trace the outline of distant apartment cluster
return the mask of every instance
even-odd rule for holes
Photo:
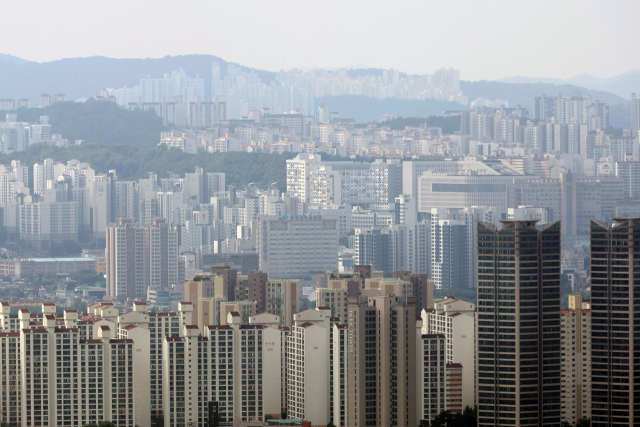
[[[16,113],[7,113],[5,116],[5,122],[0,122],[0,153],[9,154],[27,149],[30,145],[40,143],[45,143],[49,145],[60,147],[69,147],[69,141],[60,134],[53,133],[53,129],[48,116],[40,116],[38,123],[19,122]],[[75,144],[81,144],[82,141],[75,140]]]
[[[468,106],[467,97],[460,91],[460,73],[456,69],[438,69],[431,75],[414,76],[391,69],[382,71],[382,75],[359,74],[348,70],[333,71],[318,69],[306,72],[298,69],[276,72],[274,81],[265,81],[265,77],[253,71],[248,71],[242,67],[230,64],[225,67],[215,61],[212,65],[211,96],[205,93],[204,79],[188,77],[184,68],[158,78],[149,77],[140,79],[140,86],[102,89],[95,99],[115,102],[125,108],[132,109],[153,110],[166,124],[184,127],[200,127],[202,122],[195,118],[189,111],[211,103],[218,107],[217,118],[234,120],[248,117],[255,110],[266,109],[277,115],[294,113],[309,116],[315,115],[315,98],[327,96],[358,95],[381,99],[389,98],[452,101]]]
[[[324,160],[321,154],[301,153],[285,162],[286,191],[282,191],[274,184],[263,190],[251,183],[240,189],[226,182],[225,174],[196,168],[182,177],[172,173],[163,178],[154,173],[136,181],[121,181],[115,169],[100,175],[90,165],[73,159],[65,164],[49,159],[33,165],[33,182],[29,183],[30,170],[18,161],[2,166],[0,203],[8,242],[26,242],[36,254],[48,255],[54,245],[89,237],[106,246],[107,270],[113,272],[113,290],[120,287],[126,298],[146,297],[148,288],[170,290],[195,272],[207,270],[214,263],[232,259],[250,269],[260,269],[274,278],[291,279],[308,278],[331,271],[350,272],[354,265],[373,265],[377,271],[406,270],[429,275],[438,289],[474,288],[476,280],[475,222],[479,220],[496,225],[507,219],[535,219],[543,223],[563,220],[562,235],[578,242],[589,230],[591,219],[605,221],[614,216],[633,215],[640,210],[639,200],[631,190],[638,184],[633,174],[586,176],[536,161],[521,165],[510,158],[464,157],[460,160],[420,160],[380,159],[370,162]],[[587,275],[577,253],[566,253],[566,265],[574,270],[577,283],[585,283]],[[229,138],[201,139],[212,150],[225,151],[236,142]],[[154,272],[154,265],[163,266],[162,272]]]

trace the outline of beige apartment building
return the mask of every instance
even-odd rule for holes
[[[289,327],[293,326],[293,315],[299,311],[299,282],[296,280],[271,280],[267,282],[266,297],[266,312],[272,314],[279,316],[281,320],[281,325]]]
[[[468,406],[472,408],[477,404],[476,393],[476,309],[475,304],[450,296],[435,302],[433,308],[422,310],[421,316],[422,320],[422,334],[442,335],[446,338],[445,349],[445,360],[447,364],[459,364],[463,367],[462,376],[462,408]]]
[[[165,358],[163,365],[164,409],[164,426],[188,425],[192,422],[199,426],[208,423],[207,402],[216,400],[219,405],[219,414],[222,419],[244,422],[263,420],[266,415],[281,414],[281,402],[279,393],[272,392],[283,387],[280,375],[271,375],[267,373],[279,372],[281,365],[282,334],[279,329],[262,325],[240,325],[239,318],[230,315],[229,324],[206,327],[202,335],[196,325],[186,325],[182,337],[167,337],[163,342]]]
[[[427,274],[414,274],[404,271],[395,271],[392,278],[365,278],[355,274],[352,278],[328,279],[326,288],[316,288],[316,304],[320,307],[330,307],[333,316],[338,317],[343,320],[347,318],[348,306],[348,298],[364,298],[383,295],[391,295],[407,297],[415,297],[416,301],[420,301],[420,310],[428,304],[433,304],[433,282],[427,279]]]
[[[561,400],[562,420],[573,425],[582,418],[591,418],[591,321],[590,300],[582,300],[581,295],[569,295],[569,310],[562,310],[561,319],[561,335],[562,339],[561,350],[562,371],[561,376]]]
[[[95,339],[82,339],[77,324],[77,312],[67,310],[63,320],[55,315],[55,306],[43,306],[43,314],[33,316],[24,308],[19,314],[21,330],[19,334],[21,352],[8,359],[19,359],[20,390],[19,394],[21,426],[79,426],[108,419],[122,426],[133,426],[150,422],[148,406],[138,405],[135,399],[148,387],[144,381],[136,381],[133,365],[138,353],[133,351],[133,342],[129,339],[118,339],[108,326],[101,325]],[[10,405],[7,412],[3,406],[3,413],[16,414],[10,409],[16,405]],[[64,365],[77,368],[64,369]],[[51,368],[58,366],[62,369]]]
[[[333,365],[334,378],[333,423],[340,427],[346,427],[366,425],[377,426],[417,426],[417,382],[416,377],[417,337],[420,325],[416,322],[415,305],[415,298],[411,297],[405,298],[397,296],[377,296],[368,298],[367,303],[359,303],[358,298],[350,298],[346,323],[334,326],[333,352],[336,356]]]

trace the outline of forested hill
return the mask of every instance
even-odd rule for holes
[[[168,130],[154,112],[137,110],[131,111],[121,108],[112,102],[104,101],[96,101],[91,99],[84,103],[72,102],[57,103],[47,108],[24,108],[17,110],[18,120],[31,123],[37,123],[40,116],[49,116],[49,122],[52,126],[53,132],[60,134],[71,142],[79,139],[84,141],[101,142],[109,145],[116,144],[126,144],[141,148],[153,148],[159,143],[161,131]]]
[[[30,167],[35,163],[48,158],[64,163],[71,159],[76,159],[88,163],[99,173],[105,173],[112,169],[116,169],[118,180],[135,180],[148,177],[149,172],[157,172],[159,177],[166,177],[169,172],[180,174],[193,171],[195,167],[203,167],[206,172],[225,172],[227,185],[235,183],[238,188],[252,182],[263,188],[275,182],[280,190],[286,190],[286,160],[294,157],[293,153],[277,154],[249,153],[239,152],[186,154],[177,149],[167,149],[164,145],[151,149],[143,149],[127,145],[109,145],[101,143],[88,143],[68,148],[60,148],[41,143],[29,147],[27,150],[9,155],[0,155],[0,163],[7,164],[12,160],[19,160]]]
[[[238,66],[245,71],[255,71],[265,83],[274,80],[274,73],[257,69],[252,69],[236,64],[228,63],[219,57],[211,55],[183,55],[181,56],[166,56],[162,58],[121,59],[101,57],[71,58],[42,63],[27,61],[14,57],[0,57],[0,98],[13,99],[18,92],[21,98],[30,98],[33,106],[40,106],[41,93],[64,93],[69,100],[99,95],[99,89],[129,87],[139,85],[141,78],[161,78],[164,74],[183,68],[190,77],[195,77],[197,73],[204,80],[205,88],[205,102],[211,98],[212,62],[218,62],[221,68],[221,74],[224,78],[229,64]]]

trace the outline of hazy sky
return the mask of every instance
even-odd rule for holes
[[[393,68],[419,74],[431,73],[435,68],[452,67],[460,69],[463,80],[496,79],[513,75],[565,78],[584,73],[604,78],[640,68],[639,0],[430,0],[414,1],[392,0],[339,1],[269,0],[256,1],[128,0],[36,1],[20,0],[3,4],[3,36],[0,42],[0,52],[40,62],[66,58],[98,55],[118,58],[145,57],[199,53],[216,55],[228,61],[272,71],[300,66],[323,67],[345,67],[362,64],[371,67]]]

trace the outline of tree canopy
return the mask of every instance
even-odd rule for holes
[[[225,172],[227,184],[234,183],[240,187],[252,182],[261,187],[265,187],[275,182],[282,191],[286,188],[286,160],[295,157],[295,153],[272,154],[239,152],[187,154],[176,148],[168,149],[163,145],[148,149],[139,148],[129,145],[110,145],[102,143],[87,143],[67,148],[54,147],[42,143],[31,146],[26,150],[8,155],[0,155],[0,163],[8,163],[12,160],[18,160],[29,166],[48,158],[64,163],[71,159],[75,159],[88,163],[99,173],[106,173],[111,169],[116,169],[118,180],[135,180],[148,177],[149,172],[156,172],[159,178],[167,176],[169,172],[180,174],[193,171],[196,166],[203,167],[206,172]]]
[[[445,425],[448,427],[477,427],[477,409],[473,409],[467,406],[462,413],[452,413],[448,411],[443,411],[435,417],[431,424],[431,427],[444,427]],[[420,422],[420,426],[426,425],[424,420]]]
[[[107,101],[99,101],[92,98],[85,102],[60,102],[45,108],[22,108],[17,110],[18,120],[23,122],[38,123],[40,116],[49,116],[49,123],[54,133],[58,133],[71,142],[79,139],[94,142],[102,142],[109,145],[124,144],[143,148],[151,148],[158,144],[161,131],[169,129],[163,125],[162,120],[152,111],[144,111],[138,110],[130,111],[120,107],[115,103]]]

